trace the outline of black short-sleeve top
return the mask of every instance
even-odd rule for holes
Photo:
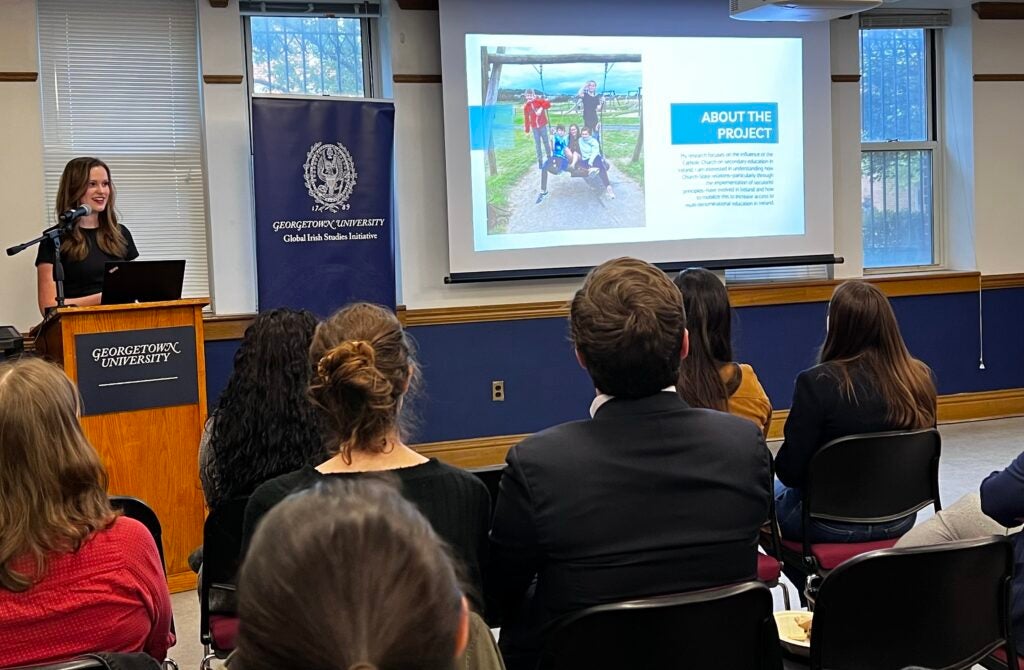
[[[87,256],[79,261],[71,261],[62,254],[62,265],[64,269],[64,292],[66,298],[77,298],[102,292],[105,264],[112,261],[133,260],[140,256],[128,228],[121,224],[120,229],[126,241],[126,252],[123,258],[111,255],[99,247],[97,240],[97,229],[79,228],[85,237],[88,248]],[[35,265],[54,262],[54,246],[47,240],[39,245]]]

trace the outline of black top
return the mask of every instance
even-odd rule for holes
[[[456,558],[462,561],[471,592],[467,595],[479,605],[482,591],[482,566],[486,555],[490,508],[490,497],[484,484],[474,475],[431,458],[424,464],[387,471],[397,477],[401,484],[403,496],[415,505],[431,524],[436,533],[451,547]],[[243,529],[243,547],[247,549],[259,521],[271,508],[292,493],[309,488],[321,481],[358,477],[368,473],[340,473],[322,474],[311,465],[299,470],[273,478],[255,489],[246,507]]]
[[[487,576],[488,612],[502,615],[502,648],[526,650],[536,645],[538,627],[556,616],[593,605],[751,580],[756,576],[758,528],[768,519],[771,495],[770,455],[760,429],[749,420],[713,410],[690,408],[676,393],[662,392],[642,399],[612,399],[600,407],[595,418],[563,424],[532,435],[509,451],[499,489],[491,534],[491,562]],[[524,603],[535,576],[535,595]]]
[[[839,373],[834,363],[823,363],[800,373],[797,378],[790,412],[785,422],[784,441],[776,457],[775,466],[778,479],[787,486],[798,489],[804,485],[812,456],[829,441],[854,434],[901,430],[908,427],[895,425],[886,418],[889,409],[869,376],[855,368],[851,370],[854,394],[852,398],[843,390]]]
[[[602,101],[602,97],[597,94],[591,94],[585,91],[582,96],[582,101],[584,124],[593,132],[596,128],[597,123],[599,122],[598,115],[598,108]]]
[[[64,292],[66,298],[77,298],[102,292],[105,263],[114,261],[133,260],[140,256],[127,226],[119,225],[126,243],[126,252],[123,258],[111,255],[100,248],[97,241],[97,228],[79,228],[85,238],[88,248],[86,257],[79,261],[71,261],[62,250],[61,261],[64,271]],[[35,265],[54,262],[54,248],[48,239],[39,244]]]

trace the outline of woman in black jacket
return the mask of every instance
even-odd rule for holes
[[[889,302],[879,289],[863,281],[848,281],[836,288],[829,306],[826,337],[817,366],[804,371],[798,376],[790,412],[785,425],[785,440],[776,458],[776,509],[783,537],[792,540],[802,540],[801,499],[811,457],[829,441],[854,434],[927,428],[936,425],[936,391],[930,369],[908,353]],[[899,537],[913,526],[915,515],[911,515],[883,524],[860,524],[812,521],[809,531],[811,542],[861,542]]]

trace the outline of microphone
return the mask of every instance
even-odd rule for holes
[[[65,224],[69,224],[77,219],[81,217],[89,216],[92,212],[91,208],[87,205],[82,205],[76,209],[69,210],[58,216],[59,220]]]

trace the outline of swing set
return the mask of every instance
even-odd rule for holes
[[[503,65],[531,65],[538,74],[541,94],[546,98],[543,69],[544,65],[578,63],[603,63],[604,70],[600,95],[605,97],[608,75],[615,63],[626,62],[640,62],[641,58],[639,54],[595,54],[585,53],[542,55],[532,54],[505,54],[505,47],[498,47],[497,53],[489,53],[486,47],[481,47],[482,82],[485,90],[484,105],[494,105],[497,99]],[[489,174],[493,176],[497,174],[497,164],[492,136],[487,138]],[[643,136],[641,124],[637,141],[630,162],[637,162],[642,148]],[[577,111],[582,103],[582,98],[578,96],[569,113]],[[603,130],[605,105],[601,104],[599,123]],[[640,91],[637,91],[638,109],[642,115]],[[586,171],[580,173],[572,172],[572,177],[587,177]]]

